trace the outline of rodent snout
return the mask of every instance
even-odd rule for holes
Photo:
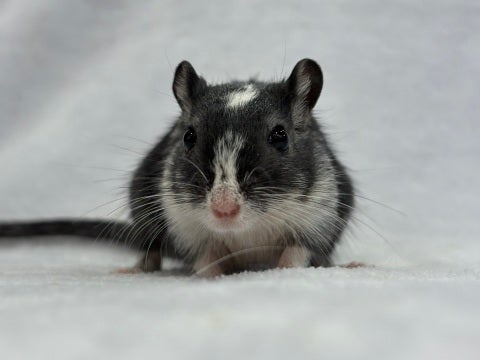
[[[223,219],[230,219],[235,218],[239,214],[240,210],[240,205],[238,201],[238,197],[236,193],[232,190],[228,188],[224,187],[217,190],[212,191],[211,204],[211,208],[213,213],[216,218]]]

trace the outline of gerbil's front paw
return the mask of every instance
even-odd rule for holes
[[[161,270],[162,266],[162,258],[160,252],[150,252],[141,258],[141,260],[133,267],[120,268],[113,272],[119,274],[135,274],[147,272],[152,272]]]
[[[308,250],[302,247],[296,246],[292,246],[294,247],[289,247],[285,248],[280,257],[278,264],[278,268],[286,268],[305,267],[309,264],[310,254]]]
[[[204,278],[212,278],[223,275],[223,270],[217,265],[214,265],[210,266],[206,266],[197,270],[194,267],[194,275]]]
[[[136,264],[135,268],[139,268],[144,272],[151,272],[158,271],[162,269],[162,257],[160,252],[158,251],[154,251],[156,252],[150,252],[146,253],[144,257]]]
[[[229,261],[225,261],[225,257],[228,257],[228,252],[225,247],[218,246],[214,248],[206,248],[198,257],[195,262],[193,267],[194,275],[205,278],[211,278],[219,276],[224,274],[224,268],[227,262]]]

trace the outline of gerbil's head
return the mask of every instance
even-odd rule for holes
[[[174,150],[167,159],[163,183],[170,221],[176,223],[195,222],[198,228],[214,232],[243,232],[260,221],[267,225],[279,220],[277,214],[274,220],[270,214],[293,210],[291,199],[298,200],[316,186],[319,170],[322,165],[323,136],[311,114],[322,90],[323,78],[321,69],[314,60],[304,59],[297,63],[288,79],[278,82],[234,82],[218,85],[208,85],[204,79],[199,77],[190,63],[184,60],[177,67],[173,84],[173,92],[183,112],[172,134]]]

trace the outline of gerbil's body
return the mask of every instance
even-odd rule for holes
[[[181,258],[199,275],[210,276],[244,270],[253,270],[277,267],[330,266],[332,252],[348,221],[353,204],[353,188],[344,168],[336,158],[311,112],[321,92],[323,81],[321,70],[314,61],[306,59],[298,62],[288,80],[272,83],[265,83],[253,81],[228,83],[221,85],[207,85],[188,62],[183,62],[177,67],[173,87],[174,94],[182,110],[181,115],[163,139],[148,153],[134,174],[130,189],[131,223],[116,227],[116,234],[146,251],[146,256],[138,265],[147,271],[160,269],[162,256],[173,256]],[[0,236],[20,235],[21,231],[8,230],[7,225],[0,225]],[[107,237],[114,237],[113,231],[102,233]]]
[[[210,86],[197,75],[189,63],[183,61],[177,69],[173,89],[183,113],[166,136],[146,157],[134,175],[131,187],[131,205],[134,224],[145,238],[151,251],[173,251],[193,266],[194,271],[211,275],[249,269],[301,266],[329,266],[332,251],[347,222],[353,203],[353,192],[351,183],[343,167],[335,157],[311,112],[319,95],[323,83],[320,68],[312,60],[304,60],[298,63],[289,79],[280,83],[239,82]],[[147,261],[154,268],[159,266]]]

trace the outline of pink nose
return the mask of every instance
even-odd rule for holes
[[[229,190],[223,189],[212,194],[212,200],[211,205],[212,211],[215,217],[223,219],[233,218],[237,216],[240,211],[240,206],[237,201],[235,196]]]

